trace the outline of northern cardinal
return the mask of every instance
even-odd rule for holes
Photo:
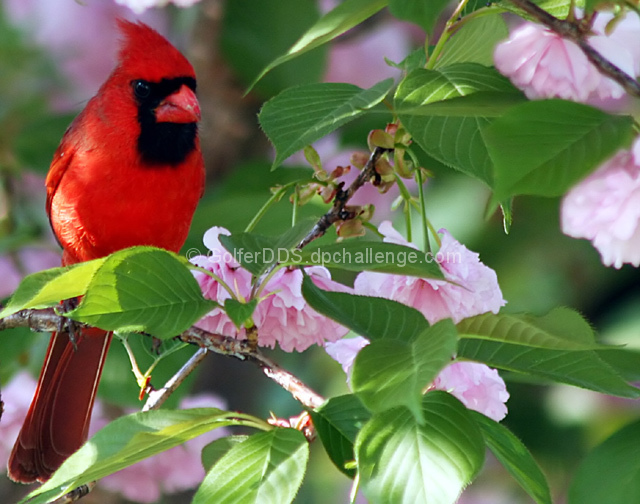
[[[62,265],[68,265],[101,257],[121,249],[137,245],[150,245],[178,252],[186,239],[193,215],[204,186],[204,169],[197,129],[200,114],[194,70],[186,58],[161,35],[144,24],[118,20],[123,39],[116,67],[97,93],[70,125],[54,155],[46,181],[47,195],[46,207],[52,228],[63,249]],[[52,334],[34,398],[9,460],[9,477],[18,482],[46,481],[65,459],[80,447],[86,439],[96,391],[112,334],[93,328],[82,328],[72,342],[66,332]]]

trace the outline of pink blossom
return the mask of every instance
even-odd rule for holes
[[[13,254],[9,254],[0,256],[0,278],[2,278],[0,285],[0,299],[7,297],[13,293],[24,276],[39,271],[60,266],[61,261],[61,257],[59,253],[52,250],[40,247],[24,247]]]
[[[4,411],[0,423],[0,464],[6,468],[9,457],[22,426],[36,388],[37,382],[30,374],[25,371],[19,371],[2,389],[2,400],[4,404]]]
[[[266,299],[259,303],[255,313],[255,322],[258,329],[260,345],[274,348],[276,341],[284,351],[290,352],[294,350],[301,352],[313,344],[323,345],[325,341],[335,341],[343,337],[349,330],[325,316],[319,314],[309,306],[304,299],[301,291],[303,275],[301,270],[284,268],[278,271],[267,284],[265,290]],[[344,292],[348,290],[345,286],[331,280],[330,273],[326,268],[318,266],[304,268],[305,272],[309,275],[316,286],[324,290]]]
[[[430,388],[450,392],[468,408],[479,412],[497,421],[502,420],[506,415],[507,409],[505,404],[509,397],[505,384],[497,371],[481,363],[459,361],[448,365],[437,375]],[[354,361],[359,351],[369,344],[369,340],[361,337],[343,339],[334,343],[324,344],[328,355],[341,364],[349,382]]]
[[[258,305],[253,315],[253,320],[258,331],[258,342],[260,346],[275,347],[276,341],[284,351],[303,351],[311,345],[339,339],[346,334],[347,329],[311,309],[303,298],[301,290],[303,275],[299,269],[282,268],[275,273],[265,286]],[[204,242],[211,254],[205,256],[197,256],[190,259],[193,263],[215,273],[231,288],[238,299],[248,300],[251,293],[251,274],[240,266],[227,250],[222,247],[218,238],[220,234],[230,234],[225,228],[215,227],[205,233]],[[214,332],[241,339],[245,339],[247,331],[238,329],[221,308],[215,308],[197,323],[198,327]],[[221,304],[231,296],[216,280],[201,272],[194,272],[195,276],[201,286],[204,296]],[[316,285],[322,289],[336,291],[348,291],[348,288],[331,280],[329,272],[325,267],[305,267],[305,271]]]
[[[560,98],[581,102],[604,104],[610,99],[616,100],[624,97],[624,91],[620,85],[599,73],[576,44],[560,36],[543,26],[530,22],[525,22],[511,33],[509,39],[497,45],[494,54],[495,67],[505,75],[531,99]],[[638,44],[629,44],[627,40],[632,32],[636,38],[640,28],[640,19],[634,14],[626,18],[621,24],[620,32],[616,27],[611,35],[605,35],[604,29],[607,19],[606,15],[602,15],[602,22],[595,21],[594,30],[595,34],[588,39],[589,44],[622,70],[631,76],[637,75],[640,63],[640,55],[636,49],[631,48]]]
[[[119,493],[129,500],[141,503],[150,503],[158,501],[162,494],[170,494],[194,488],[200,484],[206,473],[201,462],[201,452],[204,447],[214,440],[228,434],[228,430],[219,428],[199,436],[183,444],[144,460],[106,477],[101,480],[101,485],[110,491]],[[227,405],[218,397],[211,394],[202,394],[182,399],[180,408],[185,409],[189,408],[210,407],[225,409]]]
[[[347,375],[349,382],[352,367],[356,356],[359,351],[370,343],[368,339],[360,336],[349,338],[344,338],[334,342],[329,342],[325,343],[325,349],[328,355],[340,364]]]
[[[251,274],[240,266],[233,256],[223,247],[219,240],[219,235],[230,235],[229,231],[220,227],[213,227],[204,234],[203,243],[210,250],[207,256],[201,255],[190,258],[192,263],[210,271],[222,279],[233,291],[237,298],[247,300],[251,292]],[[205,330],[241,339],[245,338],[244,328],[240,331],[226,314],[222,306],[226,299],[231,298],[231,294],[212,277],[202,272],[195,271],[194,275],[200,286],[205,297],[218,302],[221,306],[214,309],[199,321],[196,325]]]
[[[450,364],[439,373],[433,383],[433,387],[450,393],[458,399],[468,408],[479,412],[496,421],[502,420],[507,415],[507,408],[505,404],[509,397],[505,384],[497,371],[482,363],[461,361]]]
[[[435,257],[448,281],[436,280],[374,272],[362,272],[356,278],[354,286],[355,292],[359,294],[388,298],[413,307],[419,310],[431,324],[448,317],[456,323],[465,318],[488,312],[497,313],[505,303],[494,271],[480,262],[478,254],[470,251],[456,240],[445,230],[441,228],[442,240],[441,247]],[[380,225],[379,230],[385,237],[384,241],[399,244],[411,246],[392,226],[390,222],[386,221]]]
[[[631,151],[624,150],[619,152],[594,172],[574,186],[564,197],[561,208],[561,221],[562,231],[569,236],[588,239],[600,253],[603,264],[620,268],[625,262],[640,267],[640,138],[635,140]]]

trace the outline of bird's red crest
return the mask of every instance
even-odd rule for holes
[[[135,73],[137,78],[143,78],[150,81],[159,81],[164,78],[181,77],[196,77],[193,68],[186,58],[164,37],[144,23],[135,23],[118,18],[118,25],[123,37],[118,57],[120,71]]]

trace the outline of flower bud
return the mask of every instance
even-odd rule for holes
[[[366,229],[363,225],[362,221],[358,218],[345,221],[340,221],[336,223],[336,229],[337,233],[340,238],[344,238],[364,236],[366,232]]]
[[[351,154],[350,164],[361,170],[365,167],[369,159],[369,153],[362,151],[356,151]]]
[[[325,181],[328,179],[328,175],[326,171],[322,168],[322,163],[319,154],[310,144],[303,149],[304,156],[307,161],[311,166],[314,170],[314,175],[317,179],[321,181]]]
[[[379,129],[371,131],[368,136],[367,140],[369,148],[372,152],[376,147],[379,147],[390,150],[394,148],[394,140],[392,136],[384,131]]]

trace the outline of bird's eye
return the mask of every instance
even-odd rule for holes
[[[149,83],[143,80],[137,80],[133,82],[133,87],[136,98],[143,99],[148,98],[151,92],[151,89]]]

